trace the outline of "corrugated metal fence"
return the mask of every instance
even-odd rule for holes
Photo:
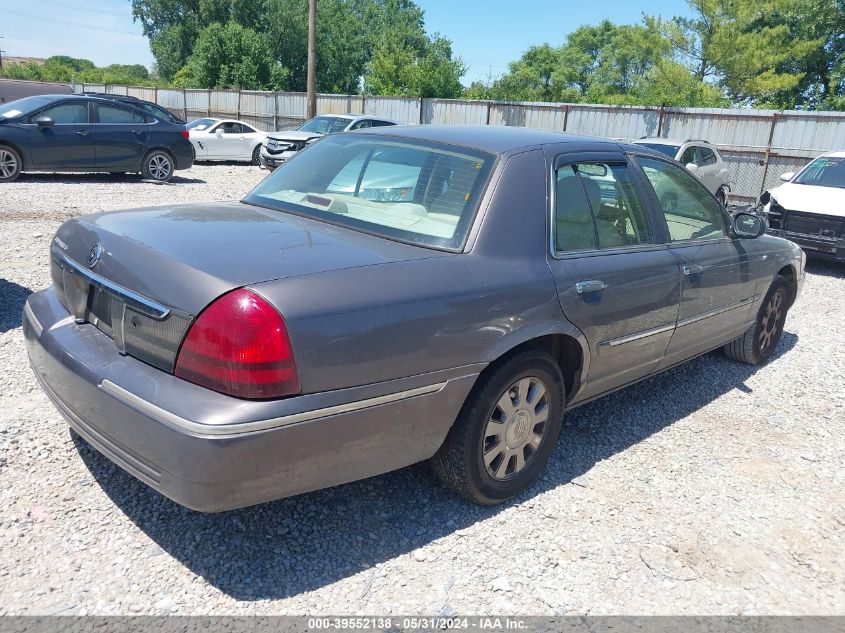
[[[731,169],[732,202],[754,201],[762,191],[776,184],[780,173],[796,170],[821,153],[845,147],[845,113],[689,108],[669,108],[523,102],[499,102],[348,95],[318,95],[317,106],[319,114],[356,112],[386,117],[403,124],[464,124],[522,126],[627,140],[648,136],[682,139],[705,139],[718,146]],[[208,116],[238,118],[264,130],[292,129],[306,119],[306,97],[304,93],[145,88],[81,84],[74,87],[77,92],[88,91],[127,95],[155,102],[187,119]]]

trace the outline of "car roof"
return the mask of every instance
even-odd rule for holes
[[[843,158],[845,158],[845,150],[840,150],[838,151],[834,151],[823,155],[822,157]]]
[[[392,126],[357,130],[352,133],[373,134],[407,138],[411,139],[447,143],[471,147],[492,153],[500,154],[524,148],[550,144],[571,143],[575,150],[579,144],[596,150],[596,145],[604,145],[609,150],[618,150],[621,146],[618,142],[608,139],[564,133],[555,131],[518,127],[496,126],[443,125],[419,125],[415,126]]]

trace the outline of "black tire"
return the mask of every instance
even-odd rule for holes
[[[11,182],[17,179],[21,172],[22,168],[22,159],[20,155],[16,150],[9,146],[4,145],[0,145],[0,182]]]
[[[261,166],[260,155],[261,145],[257,145],[254,149],[252,153],[252,157],[251,162],[252,165]]]
[[[769,359],[777,346],[780,340],[789,306],[789,285],[786,279],[777,274],[767,293],[759,310],[754,324],[743,335],[723,347],[726,356],[738,361],[753,365],[760,365]]]
[[[722,186],[716,193],[715,196],[721,205],[727,207],[727,195],[725,190]]]
[[[563,420],[564,388],[560,370],[552,355],[540,350],[528,350],[510,357],[490,368],[473,388],[443,444],[431,460],[432,468],[443,484],[472,501],[487,505],[503,502],[531,486],[543,471],[555,447]],[[523,403],[520,395],[515,403],[513,386],[518,391],[526,379],[530,383]],[[522,438],[529,441],[541,435],[537,447],[526,445],[511,449],[511,441],[517,447]],[[488,426],[495,426],[503,419],[501,434],[493,435],[488,434]],[[506,398],[510,401],[512,414],[508,416],[499,404]],[[543,422],[536,422],[543,410],[543,404],[548,415]],[[521,452],[524,465],[519,470],[517,452]],[[485,455],[494,457],[490,466],[485,465]],[[502,477],[495,477],[491,470],[503,471]],[[538,396],[540,382],[546,393]],[[535,389],[533,406],[531,389]]]
[[[160,182],[167,182],[172,178],[175,168],[175,164],[171,155],[167,152],[163,150],[151,150],[144,158],[142,166],[142,173],[144,178]]]

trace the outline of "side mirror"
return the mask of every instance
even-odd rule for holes
[[[698,170],[698,166],[696,164],[692,163],[687,163],[685,166],[687,170],[694,173]]]
[[[791,181],[794,178],[795,174],[794,172],[785,172],[779,176],[780,180],[787,182]]]
[[[54,123],[53,119],[47,116],[42,116],[35,120],[36,125],[40,128],[48,128],[53,127]]]
[[[734,233],[737,237],[746,238],[756,238],[765,233],[766,227],[766,222],[762,217],[755,214],[744,212],[739,212],[734,217],[734,221],[733,225]]]

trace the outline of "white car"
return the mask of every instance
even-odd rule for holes
[[[633,144],[644,146],[667,155],[681,163],[709,189],[724,206],[727,201],[727,195],[730,190],[729,179],[729,170],[716,147],[706,141],[693,139],[685,140],[670,139],[657,137],[650,138],[646,137],[633,141]]]
[[[783,173],[780,177],[785,183],[766,192],[759,198],[764,212],[768,219],[770,234],[781,236],[799,244],[804,250],[814,254],[845,262],[845,150],[823,155],[813,160],[796,174],[792,172]]]
[[[190,122],[186,127],[189,132],[189,139],[195,149],[197,161],[215,161],[220,160],[249,162],[258,165],[260,149],[266,138],[266,133],[257,130],[250,125],[239,121],[213,118],[201,118]]]
[[[312,118],[301,126],[297,130],[273,132],[267,134],[266,142],[260,153],[260,164],[269,169],[273,169],[302,149],[309,143],[327,135],[352,130],[396,125],[396,122],[379,117],[356,114],[342,114],[338,115],[322,115]]]

